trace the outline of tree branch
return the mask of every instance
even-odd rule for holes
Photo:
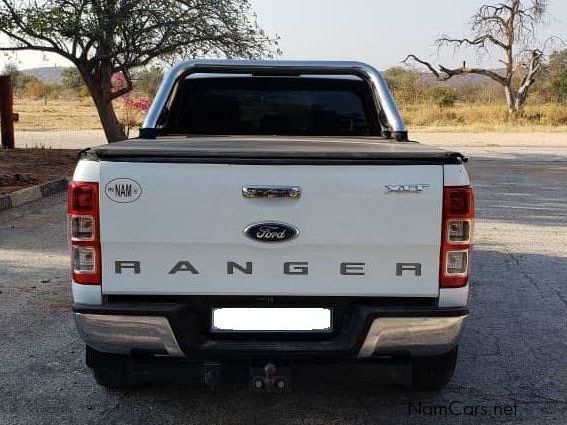
[[[467,38],[457,39],[446,37],[442,37],[437,40],[437,45],[452,44],[456,44],[460,45],[467,44],[471,46],[484,47],[487,41],[505,50],[509,48],[509,45],[497,39],[493,36],[489,34],[484,34],[486,35],[479,36],[471,40]]]
[[[61,54],[56,48],[40,45],[36,45],[32,44],[28,41],[21,37],[7,30],[0,30],[0,33],[2,33],[9,37],[22,44],[21,46],[3,47],[0,48],[0,51],[23,51],[27,50],[32,51],[41,51],[54,53]]]
[[[439,65],[439,69],[448,76],[447,80],[448,79],[454,76],[461,75],[472,74],[483,75],[488,77],[500,84],[504,85],[508,84],[508,79],[501,75],[493,71],[487,69],[479,68],[468,68],[464,61],[462,67],[454,69],[450,69],[442,65]]]
[[[429,62],[422,60],[415,55],[414,54],[410,54],[401,62],[403,63],[407,63],[409,59],[413,59],[415,61],[425,66],[435,75],[438,80],[443,81],[444,81],[450,78],[451,77],[444,79],[442,78],[439,73]]]
[[[543,52],[537,50],[531,51],[531,59],[528,66],[523,78],[520,88],[518,90],[518,98],[525,99],[530,88],[535,82],[535,76],[540,72],[542,64]]]
[[[430,63],[419,58],[415,54],[410,54],[401,62],[406,63],[411,59],[427,67],[436,77],[440,81],[446,81],[452,78],[452,77],[460,75],[473,74],[483,75],[488,77],[502,85],[508,84],[508,79],[491,70],[479,68],[468,68],[464,61],[462,67],[451,69],[442,65],[438,65],[438,70]]]

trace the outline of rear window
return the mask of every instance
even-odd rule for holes
[[[372,136],[381,134],[375,107],[367,85],[363,81],[346,79],[287,77],[214,77],[187,79],[181,82],[171,106],[171,110],[163,132],[169,134],[219,135],[257,135]]]

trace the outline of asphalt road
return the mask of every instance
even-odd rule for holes
[[[473,259],[471,313],[461,347],[456,375],[446,390],[438,394],[412,392],[392,385],[403,373],[395,379],[391,370],[378,370],[371,376],[355,376],[340,367],[327,374],[313,372],[299,378],[291,394],[265,395],[248,393],[244,383],[226,383],[214,394],[194,385],[165,385],[125,391],[109,391],[97,386],[83,363],[83,347],[72,322],[65,225],[65,194],[59,195],[0,214],[0,424],[134,423],[233,424],[345,424],[461,424],[507,423],[516,424],[566,424],[567,415],[567,161],[533,161],[537,157],[505,158],[472,160],[469,167],[477,187],[476,249]],[[450,405],[453,413],[441,414]]]

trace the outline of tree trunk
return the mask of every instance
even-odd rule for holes
[[[528,85],[521,87],[516,96],[516,104],[515,102],[516,110],[518,111],[522,110],[526,102],[529,92],[530,87],[533,82]]]
[[[513,114],[513,113],[517,112],[516,103],[517,99],[512,90],[511,86],[507,85],[508,86],[504,86],[505,93],[508,109],[509,114]]]
[[[520,111],[523,107],[525,103],[525,98],[522,96],[517,96],[516,98],[515,105],[515,109],[516,111]]]
[[[127,139],[124,127],[119,121],[115,112],[112,102],[107,100],[105,87],[110,86],[86,73],[81,73],[97,109],[98,114],[108,143],[116,142]]]
[[[127,139],[124,127],[118,120],[112,102],[108,102],[103,99],[96,99],[93,95],[93,100],[94,100],[107,141],[110,143],[116,142]]]

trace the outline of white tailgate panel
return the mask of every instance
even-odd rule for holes
[[[437,296],[443,173],[442,165],[404,166],[342,166],[186,164],[102,162],[100,175],[101,187],[100,203],[103,268],[103,294],[297,295],[404,296]],[[251,240],[242,232],[248,225],[267,221],[282,222],[295,226],[301,233],[297,239],[281,243],[269,244]],[[299,200],[281,199],[245,199],[240,192],[245,185],[296,185],[302,187],[302,196]],[[106,184],[116,178],[134,179],[141,186],[142,195],[131,203],[114,202],[104,194]],[[428,184],[422,193],[386,193],[385,185]],[[308,275],[284,275],[283,263],[290,262],[308,262]],[[364,275],[346,276],[340,274],[340,262],[364,263]],[[227,275],[227,261],[233,261],[245,266],[246,262],[253,262],[253,272],[250,276],[239,272]],[[396,263],[421,263],[421,277],[411,271],[396,276]],[[115,274],[115,261],[140,261],[140,274],[128,269]],[[168,273],[178,261],[188,261],[200,274],[188,272]]]

